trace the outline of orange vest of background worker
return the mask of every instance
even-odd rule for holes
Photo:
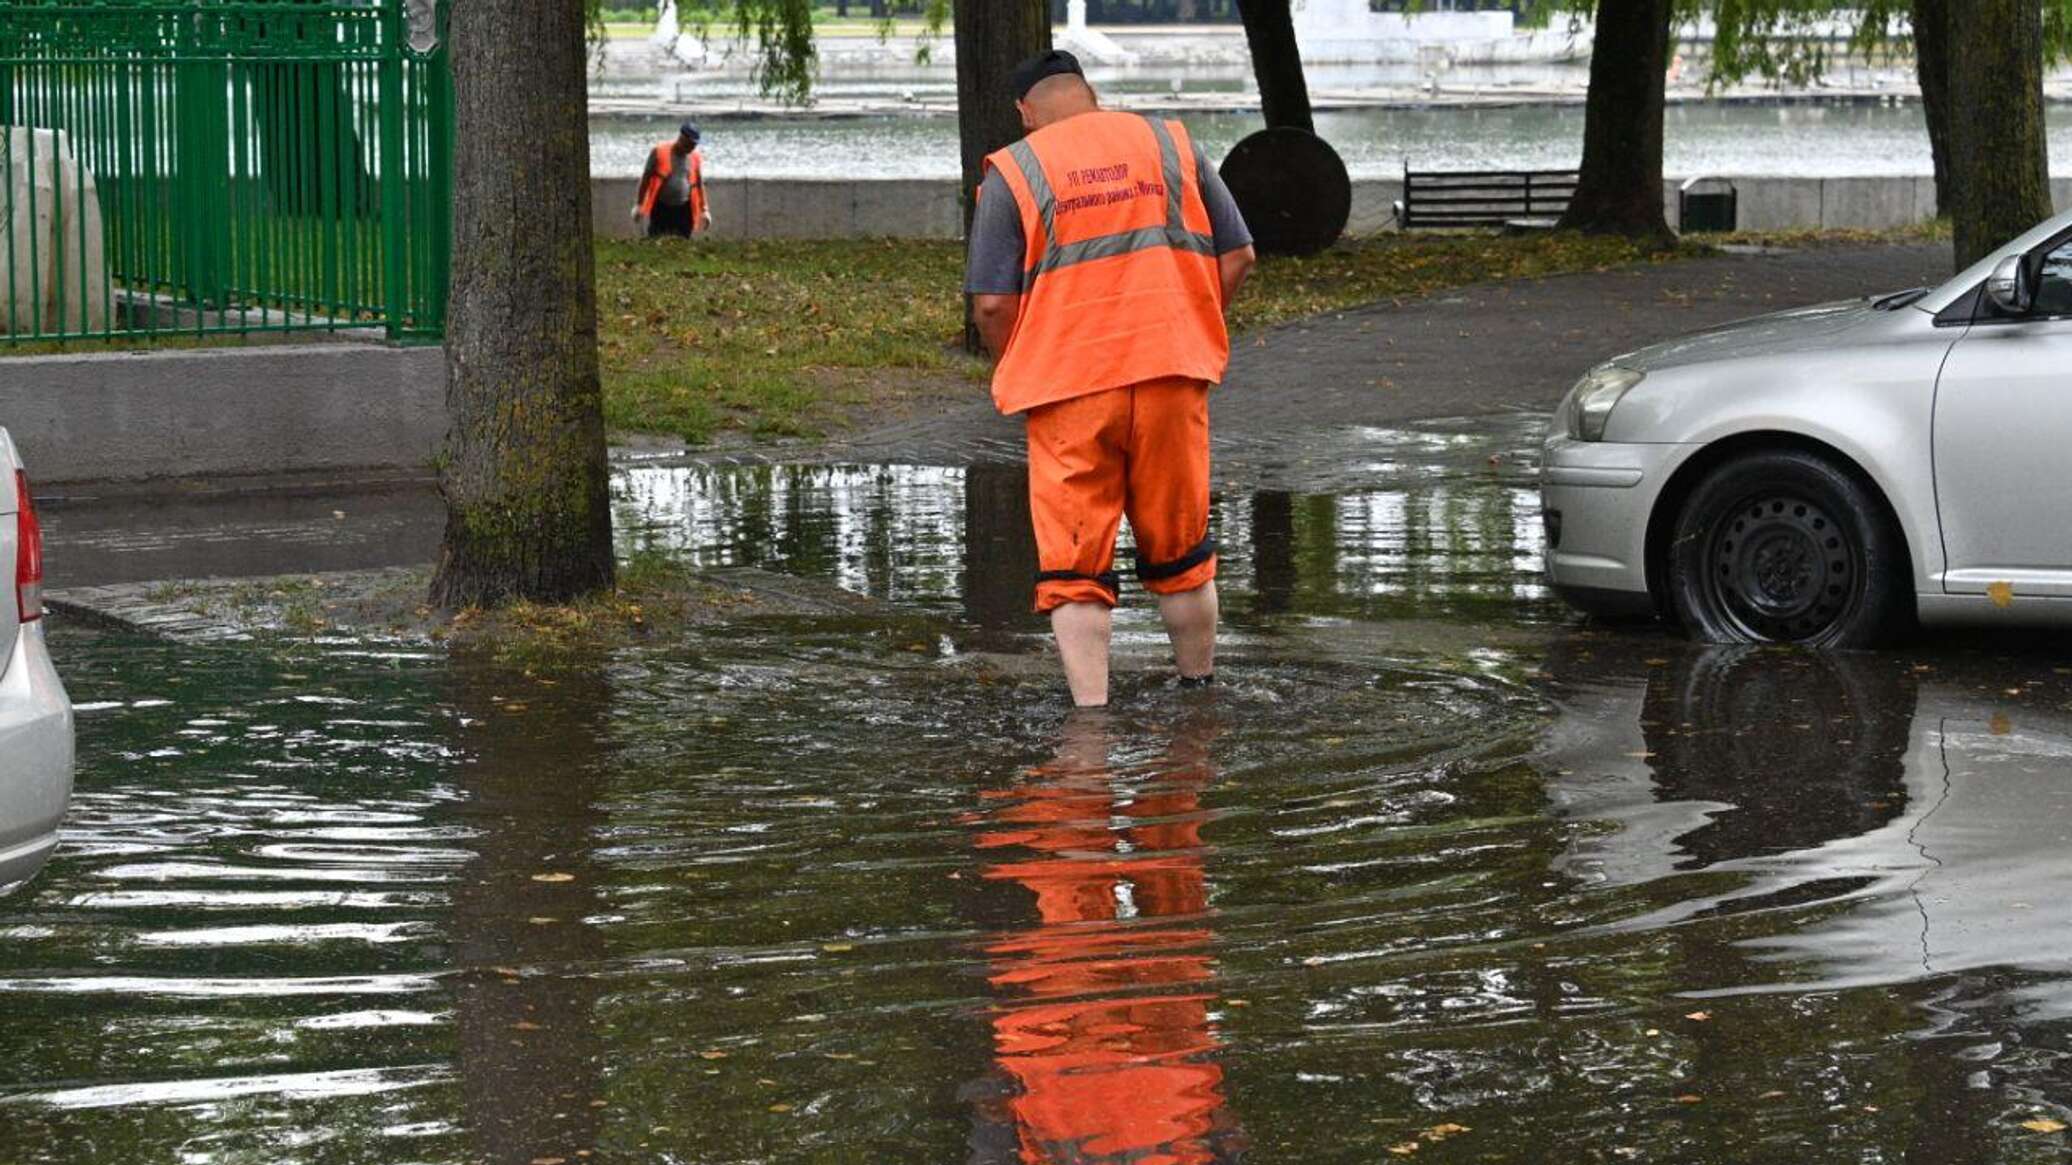
[[[654,146],[638,189],[634,218],[645,222],[647,236],[689,237],[696,231],[706,231],[711,225],[702,171],[702,157],[698,150],[700,132],[694,123],[685,122],[677,139]]]
[[[1003,414],[1026,414],[1032,513],[1040,563],[1035,608],[1050,615],[1076,704],[1107,703],[1110,611],[1119,598],[1113,562],[1119,523],[1127,515],[1136,545],[1138,580],[1158,598],[1184,684],[1211,682],[1217,614],[1215,544],[1209,528],[1208,388],[1222,378],[1230,350],[1222,312],[1252,265],[1251,239],[1228,193],[1179,123],[1102,109],[1070,53],[1053,52],[1026,62],[1016,71],[1017,102],[1030,135],[989,157],[973,225],[967,286],[981,332],[998,359],[992,393]]]

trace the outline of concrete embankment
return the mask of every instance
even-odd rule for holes
[[[717,238],[957,238],[962,228],[955,180],[719,179],[709,181]],[[1932,219],[1937,211],[1933,179],[1925,176],[1803,177],[1727,176],[1739,193],[1739,225],[1742,230],[1891,229]],[[1396,229],[1392,206],[1403,197],[1400,179],[1356,180],[1349,233],[1366,236]],[[608,237],[631,237],[638,229],[629,214],[636,180],[609,176],[593,182],[597,230]],[[1678,223],[1680,177],[1665,182],[1665,202],[1672,225]],[[2072,206],[2072,177],[2053,180],[2058,207]]]

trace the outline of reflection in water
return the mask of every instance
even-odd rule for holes
[[[78,814],[51,869],[0,907],[0,1162],[40,1165],[577,1162],[1203,1160],[1348,1161],[1582,1161],[2024,1163],[2063,1155],[2023,1120],[2072,1117],[2072,985],[2061,938],[2072,925],[2072,683],[2039,657],[1693,652],[1665,637],[1529,624],[1566,618],[1531,595],[1537,534],[1518,479],[1487,465],[1519,433],[1409,428],[1288,453],[1278,489],[1220,498],[1235,622],[1232,680],[1205,705],[1155,684],[1133,687],[1112,736],[1056,737],[1056,690],[1026,634],[1023,490],[1012,470],[638,470],[618,497],[635,539],[813,577],[926,609],[746,620],[589,659],[523,666],[353,643],[193,647],[52,627],[82,717]]]
[[[1906,982],[1984,968],[2062,970],[2072,917],[2072,824],[2072,720],[2048,711],[2011,714],[1959,686],[1925,682],[1907,661],[1879,655],[1721,650],[1690,652],[1649,672],[1639,689],[1599,684],[1571,699],[1566,739],[1553,758],[1566,772],[1555,797],[1568,813],[1621,826],[1580,841],[1567,862],[1602,884],[1682,890],[1667,903],[1617,924],[1635,930],[1772,911],[1805,913],[1796,925],[1751,937],[1741,945],[1771,968],[1727,982],[1689,984],[1733,991]],[[2072,991],[2060,991],[2051,1005],[2072,1016]]]
[[[455,888],[450,937],[453,948],[460,1076],[469,1139],[477,1159],[495,1165],[558,1158],[571,1161],[596,1149],[601,1123],[603,1050],[593,1014],[602,986],[592,971],[605,955],[604,935],[595,925],[604,871],[594,862],[595,834],[608,824],[597,805],[606,770],[610,689],[598,662],[533,675],[486,658],[470,658],[451,671],[465,750],[454,771],[466,801],[457,814],[473,829],[473,856]],[[531,706],[541,695],[552,695],[544,707]]]
[[[1475,612],[1540,622],[1566,616],[1549,601],[1540,574],[1542,539],[1538,497],[1527,480],[1498,476],[1489,466],[1494,453],[1507,465],[1517,444],[1537,433],[1537,421],[1501,417],[1464,436],[1412,428],[1351,430],[1342,439],[1343,447],[1308,451],[1332,476],[1313,491],[1220,492],[1212,501],[1212,526],[1225,549],[1221,577],[1232,622],[1279,614],[1406,619]],[[630,546],[677,551],[704,568],[752,566],[820,579],[871,597],[960,613],[982,627],[1028,624],[1035,563],[1023,467],[986,463],[968,468],[913,466],[632,467],[615,483],[618,528]]]
[[[1205,863],[1212,851],[1203,843],[1201,793],[1214,777],[1208,749],[1219,729],[1213,714],[1196,714],[1177,725],[1166,756],[1120,772],[1108,762],[1115,742],[1106,716],[1076,716],[1067,723],[1057,757],[996,794],[975,843],[987,855],[986,880],[1018,886],[1033,896],[1037,925],[987,942],[990,984],[998,999],[992,1021],[997,1069],[1008,1082],[1008,1095],[981,1102],[973,1161],[1053,1165],[1102,1162],[1159,1162],[1181,1165],[1233,1160],[1243,1143],[1227,1111],[1212,1012],[1215,976]]]

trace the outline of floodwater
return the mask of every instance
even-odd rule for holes
[[[1665,117],[1665,170],[1671,174],[1823,176],[1932,174],[1932,160],[1919,105],[1694,103],[1671,105]],[[1338,149],[1354,178],[1399,178],[1405,168],[1460,170],[1576,167],[1581,157],[1584,112],[1580,106],[1519,105],[1477,108],[1442,107],[1343,110],[1318,114],[1317,130]],[[954,178],[958,172],[957,122],[950,116],[822,118],[700,117],[708,165],[717,177],[860,178]],[[592,167],[600,175],[637,175],[652,145],[675,129],[673,118],[597,117],[592,121]],[[1262,126],[1256,114],[1192,113],[1181,116],[1213,159]],[[2072,158],[2072,109],[2056,104],[2047,108],[2053,157]]]
[[[2045,652],[1939,646],[1875,656],[1695,650],[1657,633],[1582,628],[1539,590],[1523,420],[1472,431],[1359,431],[1302,463],[1252,466],[1218,498],[1232,629],[1221,689],[1179,693],[1157,667],[1154,624],[1137,601],[1123,618],[1121,701],[1108,716],[1068,717],[1028,616],[1019,482],[1012,468],[641,466],[617,487],[628,550],[678,548],[705,563],[873,597],[875,609],[765,617],[601,657],[495,660],[377,642],[175,645],[59,624],[54,640],[80,711],[80,788],[64,851],[42,878],[0,903],[0,1162],[1322,1162],[1422,1161],[2031,1162],[2062,1160],[2072,1103],[2072,686]]]

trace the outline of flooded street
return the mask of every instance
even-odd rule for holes
[[[2026,1163],[2064,1160],[2072,1103],[2072,679],[2054,642],[1940,641],[1880,656],[1698,650],[1657,630],[1583,626],[1541,588],[1531,417],[1348,432],[1287,451],[1229,444],[1216,508],[1230,640],[1220,689],[1177,691],[1144,596],[1126,593],[1116,709],[1070,717],[1026,602],[1033,557],[1014,467],[633,465],[615,484],[623,547],[865,597],[840,615],[751,617],[606,657],[482,658],[387,641],[179,645],[60,622],[53,645],[79,710],[80,782],[64,850],[42,877],[0,905],[0,1162],[1214,1162],[1533,1161]]]

